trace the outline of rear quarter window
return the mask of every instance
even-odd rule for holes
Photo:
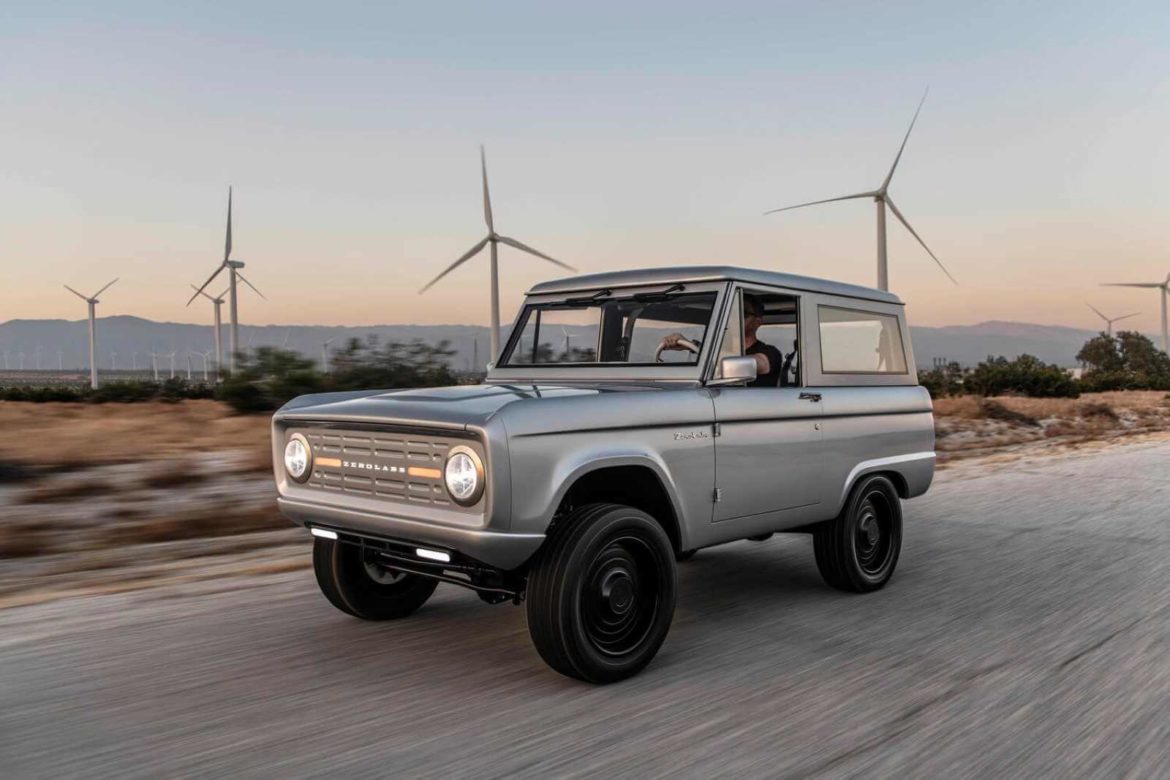
[[[819,305],[818,312],[822,373],[885,374],[907,374],[907,363],[897,316],[868,311],[839,307]]]

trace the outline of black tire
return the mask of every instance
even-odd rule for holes
[[[596,684],[616,682],[636,674],[652,660],[670,630],[677,592],[674,552],[665,531],[652,517],[634,508],[611,504],[594,504],[576,509],[547,541],[529,575],[527,589],[527,620],[532,641],[545,663],[563,675]]]
[[[821,525],[814,533],[814,547],[817,566],[825,582],[832,587],[846,592],[865,593],[882,588],[893,575],[900,553],[902,538],[902,515],[900,502],[893,484],[885,476],[875,475],[862,478],[854,488],[838,517]]]
[[[379,566],[362,556],[373,556],[356,545],[316,538],[314,542],[313,561],[316,578],[320,589],[330,603],[342,612],[366,620],[390,620],[406,617],[423,605],[434,592],[438,584],[436,580]]]
[[[691,560],[696,554],[698,550],[688,550],[686,551],[681,551],[675,554],[675,558],[676,562],[685,562]]]

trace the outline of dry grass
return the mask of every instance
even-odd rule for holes
[[[1163,392],[1115,392],[1085,395],[1078,399],[1040,399],[1009,397],[986,399],[970,396],[940,399],[935,402],[937,449],[944,461],[1014,449],[1040,442],[1078,444],[1089,441],[1102,441],[1124,436],[1170,430],[1170,402]]]
[[[254,463],[269,458],[270,418],[266,415],[235,415],[228,407],[215,401],[194,400],[179,403],[89,404],[0,402],[0,461],[10,469],[29,466],[63,468],[175,458],[188,453],[244,449],[254,454]]]

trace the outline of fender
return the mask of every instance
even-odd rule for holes
[[[564,498],[569,488],[585,475],[608,467],[631,466],[646,467],[654,473],[664,488],[677,521],[679,536],[684,550],[689,540],[687,516],[679,500],[677,487],[666,465],[657,454],[640,449],[603,447],[586,449],[574,452],[571,457],[560,463],[553,472],[554,482],[557,486],[542,514],[545,528],[552,520],[553,514]]]
[[[841,492],[837,499],[834,509],[834,514],[839,513],[858,479],[868,474],[879,472],[894,472],[900,475],[906,482],[908,490],[908,498],[923,494],[929,486],[932,479],[934,463],[937,455],[934,451],[905,454],[862,461],[853,467],[845,481]]]

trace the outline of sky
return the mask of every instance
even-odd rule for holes
[[[1151,333],[1159,327],[1155,291],[1101,288],[1106,281],[1161,281],[1170,270],[1166,223],[1170,202],[1170,10],[1164,2],[878,2],[305,3],[3,3],[0,15],[0,318],[83,318],[86,307],[60,285],[91,293],[116,276],[98,311],[189,323],[210,318],[210,304],[185,302],[222,258],[227,187],[235,187],[234,255],[268,300],[241,292],[241,322],[259,324],[488,323],[487,255],[468,262],[421,297],[417,290],[484,235],[477,146],[486,145],[497,229],[586,272],[650,266],[728,263],[873,285],[876,277],[874,205],[862,199],[763,217],[767,208],[874,189],[886,174],[924,88],[931,89],[889,194],[960,284],[953,286],[901,226],[890,219],[890,283],[917,325],[970,324],[993,319],[1097,327],[1086,301],[1109,314],[1143,312],[1129,322]],[[502,319],[510,320],[528,286],[565,272],[536,258],[501,248]]]

